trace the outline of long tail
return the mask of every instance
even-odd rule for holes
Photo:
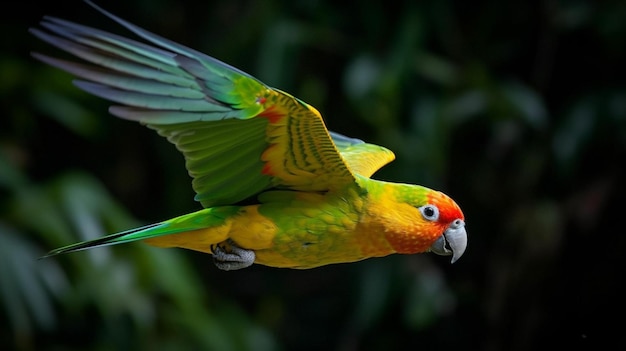
[[[238,211],[238,207],[234,206],[222,207],[204,209],[199,211],[174,218],[166,221],[108,235],[103,237],[88,241],[81,242],[55,249],[42,256],[42,258],[89,249],[132,242],[141,240],[152,239],[173,234],[179,234],[211,228],[220,227],[226,223],[226,219]],[[226,239],[224,231],[202,231],[203,237],[197,237],[198,241],[207,242],[216,244]],[[167,246],[167,240],[161,240],[153,242],[159,246]],[[214,237],[206,237],[213,232],[215,232]]]

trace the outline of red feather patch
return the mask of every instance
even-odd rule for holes
[[[276,123],[286,115],[280,111],[277,111],[275,106],[271,106],[265,110],[258,115],[258,117],[268,118],[269,122],[273,124]]]
[[[271,165],[270,167],[269,162],[265,162],[264,166],[261,172],[262,174],[270,176],[272,176],[275,174],[272,172]]]

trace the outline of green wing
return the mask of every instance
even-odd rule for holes
[[[57,18],[45,17],[41,24],[48,32],[37,29],[30,29],[35,36],[90,63],[82,64],[58,59],[35,53],[35,58],[87,80],[74,82],[78,87],[90,93],[121,104],[110,108],[110,112],[119,117],[140,122],[155,130],[174,144],[184,155],[197,200],[205,207],[235,203],[272,187],[309,191],[331,190],[355,181],[354,173],[369,175],[394,157],[370,144],[350,144],[347,138],[341,139],[341,153],[331,138],[318,111],[288,94],[267,86],[253,77],[216,59],[148,32],[111,14],[88,2],[92,6],[153,45],[147,44]]]
[[[369,178],[374,173],[382,167],[395,159],[394,153],[384,147],[373,144],[366,143],[360,139],[350,138],[335,132],[330,132],[333,141],[352,172]]]

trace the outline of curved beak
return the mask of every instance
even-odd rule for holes
[[[465,227],[465,221],[458,219],[453,221],[440,237],[432,245],[429,250],[435,254],[447,256],[452,255],[451,263],[456,262],[463,254],[467,246],[467,233]]]

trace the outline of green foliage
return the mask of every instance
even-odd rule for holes
[[[59,54],[26,33],[46,14],[128,34],[78,0],[50,2],[27,1],[0,23],[3,34],[0,59],[0,321],[0,343],[16,350],[128,349],[289,350],[394,350],[410,345],[424,349],[535,349],[556,341],[562,347],[593,346],[620,335],[611,320],[624,314],[622,246],[626,245],[620,220],[626,150],[625,6],[619,1],[480,2],[180,1],[101,2],[106,9],[147,29],[217,57],[319,108],[331,130],[386,146],[396,152],[397,160],[376,174],[376,178],[422,184],[443,190],[457,200],[465,211],[470,239],[466,255],[451,267],[445,259],[428,256],[396,256],[305,271],[290,271],[255,266],[242,272],[218,272],[208,256],[186,251],[149,248],[139,243],[40,260],[36,259],[50,249],[198,210],[181,157],[171,145],[143,127],[107,115],[107,104],[72,87],[70,76],[29,58],[29,50]]]

